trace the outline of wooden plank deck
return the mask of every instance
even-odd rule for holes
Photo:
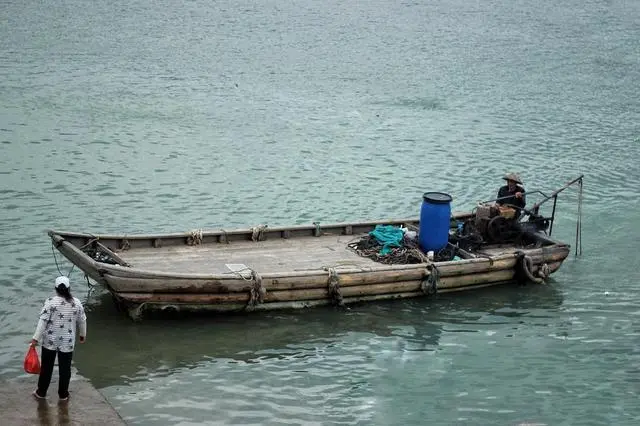
[[[527,249],[516,247],[513,245],[494,245],[492,246],[487,246],[475,251],[474,253],[486,256],[491,256],[493,257],[508,254],[512,254],[518,251],[523,251],[527,252]]]
[[[118,252],[119,256],[134,268],[164,272],[221,274],[232,273],[226,264],[242,264],[261,273],[292,271],[319,270],[325,267],[368,268],[382,264],[356,254],[347,247],[348,243],[358,240],[363,235],[326,235],[318,237],[305,237],[286,239],[276,239],[256,242],[250,241],[235,241],[228,244],[218,243],[193,246],[175,246],[155,248],[133,249]]]

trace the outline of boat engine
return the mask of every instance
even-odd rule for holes
[[[513,239],[519,234],[519,230],[516,225],[519,214],[517,210],[511,207],[502,206],[495,204],[481,204],[476,207],[475,222],[475,228],[480,234],[485,241],[492,243],[498,243],[508,241]]]

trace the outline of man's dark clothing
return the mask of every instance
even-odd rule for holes
[[[509,198],[498,199],[497,204],[503,205],[507,204],[519,207],[524,208],[526,204],[525,191],[524,187],[517,185],[513,191],[509,191],[509,185],[504,185],[499,189],[498,194],[498,198],[507,197]],[[518,192],[522,192],[522,198],[516,198],[515,194]]]

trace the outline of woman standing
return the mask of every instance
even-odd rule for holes
[[[56,354],[58,358],[59,370],[59,377],[58,394],[61,401],[66,401],[69,397],[69,384],[71,376],[71,365],[77,328],[80,342],[84,343],[86,336],[86,317],[81,301],[71,295],[69,279],[65,276],[61,276],[55,279],[55,296],[48,298],[44,303],[31,344],[35,346],[40,342],[42,347],[41,362],[41,370],[38,382],[38,387],[33,393],[34,397],[41,399],[46,398],[47,391],[51,381]]]

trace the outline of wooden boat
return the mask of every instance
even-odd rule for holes
[[[299,308],[334,303],[348,303],[392,298],[415,297],[437,292],[468,290],[513,281],[520,252],[532,261],[530,272],[536,275],[547,264],[549,274],[555,272],[569,254],[570,246],[538,234],[530,236],[533,247],[528,248],[511,245],[488,245],[476,252],[460,252],[461,260],[429,263],[392,265],[379,263],[348,250],[347,244],[371,231],[379,224],[417,226],[418,219],[328,225],[320,227],[315,225],[263,229],[259,240],[255,238],[255,229],[155,235],[96,235],[50,231],[49,235],[58,250],[89,277],[107,288],[119,303],[125,306],[133,317],[138,317],[143,309],[232,311],[262,309]],[[465,215],[455,215],[454,220],[464,219]]]
[[[539,230],[521,232],[517,241],[484,243],[472,248],[455,247],[455,260],[440,261],[425,259],[419,263],[401,264],[386,264],[362,256],[350,249],[349,244],[366,236],[380,224],[418,229],[419,219],[324,224],[316,224],[274,228],[262,226],[244,229],[150,235],[97,235],[82,233],[48,231],[53,245],[71,262],[93,280],[105,286],[119,305],[127,309],[132,318],[139,318],[145,310],[226,312],[307,307],[330,304],[338,305],[394,298],[423,297],[433,294],[475,289],[515,281],[541,282],[558,269],[570,252],[570,245],[555,240]],[[455,234],[461,223],[470,223],[476,219],[476,213],[459,213],[451,215],[451,235]]]

